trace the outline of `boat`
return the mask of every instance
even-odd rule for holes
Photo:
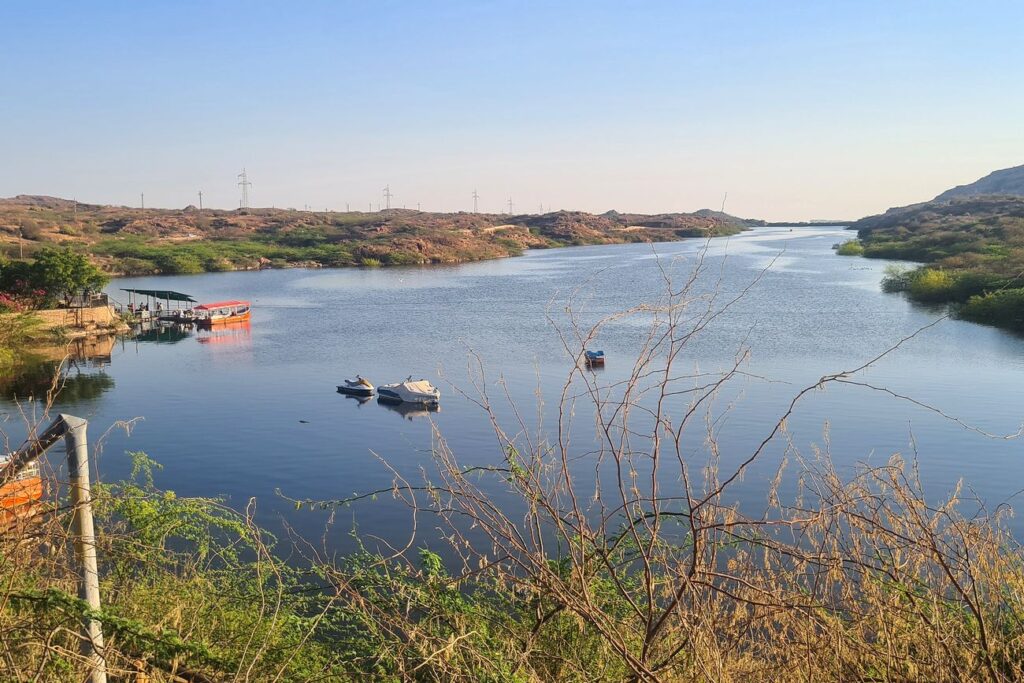
[[[251,316],[251,306],[249,301],[232,300],[198,305],[193,309],[196,325],[200,327],[211,327],[215,325],[227,324],[248,321]]]
[[[0,487],[0,510],[8,510],[39,501],[43,494],[43,482],[41,477],[38,463],[34,461],[28,464],[11,480]],[[10,455],[0,455],[0,472],[4,469],[10,460]]]
[[[424,379],[414,381],[410,375],[405,381],[397,383],[384,385],[377,388],[378,400],[424,404],[438,404],[440,397],[440,391],[428,381]]]
[[[350,380],[346,379],[342,385],[337,385],[337,391],[343,394],[357,396],[368,397],[373,395],[375,391],[375,387],[367,380],[358,375],[355,380]]]
[[[603,350],[594,351],[586,350],[584,352],[584,358],[587,365],[605,365],[605,355]]]

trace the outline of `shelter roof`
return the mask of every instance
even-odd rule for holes
[[[187,302],[196,302],[190,295],[170,290],[129,289],[122,288],[122,291],[144,296],[152,297],[158,299]]]

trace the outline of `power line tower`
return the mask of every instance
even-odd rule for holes
[[[725,206],[728,195],[728,192],[725,192],[725,194],[723,198],[721,207],[720,212],[724,213]]]
[[[511,197],[509,197],[508,202],[508,213],[510,216],[513,212],[513,202]]]
[[[199,210],[202,211],[203,209],[203,192],[200,190],[199,192],[198,190]]]
[[[248,179],[245,167],[237,177],[241,180],[237,183],[241,188],[241,193],[240,208],[246,209],[249,208],[249,188],[252,184]]]
[[[391,200],[393,196],[390,190],[390,186],[388,184],[383,190],[383,196],[386,202],[386,211],[390,211],[391,205]]]
[[[479,196],[475,188],[472,194],[473,202],[473,212],[478,214],[478,202]]]

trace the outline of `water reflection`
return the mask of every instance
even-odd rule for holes
[[[138,342],[166,344],[173,344],[178,343],[192,336],[192,325],[159,323],[155,321],[151,322],[147,321],[134,329],[131,339]]]
[[[6,375],[0,378],[0,396],[9,400],[23,400],[52,396],[54,402],[71,403],[94,401],[115,386],[114,379],[104,371],[110,364],[115,341],[113,335],[86,339],[75,340],[63,346],[37,347],[24,354],[17,365]]]
[[[217,325],[210,328],[198,330],[196,334],[197,340],[200,344],[217,345],[243,346],[252,347],[251,324],[249,320],[239,322]]]
[[[356,402],[357,408],[361,408],[371,401],[373,399],[368,396],[358,396],[347,394],[343,394],[344,398],[349,399]]]
[[[432,413],[440,412],[440,406],[436,404],[422,404],[403,402],[397,402],[389,401],[378,398],[378,405],[397,413],[409,420],[420,417],[428,416]]]

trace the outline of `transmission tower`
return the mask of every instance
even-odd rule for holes
[[[198,191],[199,206],[199,210],[202,211],[203,209],[203,202],[202,200],[203,194],[202,190]]]
[[[390,186],[388,184],[383,190],[383,195],[385,199],[386,205],[386,211],[390,211],[391,205],[391,199],[393,195],[390,190]]]
[[[478,214],[478,202],[479,196],[475,188],[472,194],[473,202],[473,212]]]
[[[511,215],[513,211],[513,202],[511,197],[509,197],[508,202],[508,214]]]
[[[140,193],[140,201],[141,209],[144,210],[145,208],[144,197],[144,193]]]
[[[237,177],[241,180],[237,183],[241,188],[241,193],[240,208],[246,209],[249,208],[249,188],[252,184],[248,179],[245,167]]]

